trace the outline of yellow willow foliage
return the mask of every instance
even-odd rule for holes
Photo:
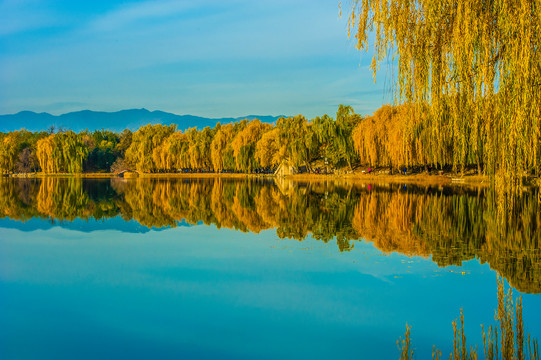
[[[514,190],[527,170],[540,174],[541,83],[541,0],[497,0],[479,1],[457,0],[352,0],[349,21],[349,31],[354,33],[358,49],[369,49],[369,33],[375,32],[374,55],[372,63],[374,76],[380,62],[389,55],[398,61],[397,100],[421,105],[429,102],[429,124],[431,149],[436,149],[448,139],[453,146],[453,165],[457,168],[471,164],[484,165],[490,174],[504,177],[507,184]],[[436,152],[432,161],[442,162],[442,154]]]
[[[234,154],[237,169],[245,171],[250,171],[257,166],[254,162],[254,157],[255,147],[262,135],[272,127],[272,125],[265,123],[261,123],[261,120],[256,119],[249,122],[245,128],[236,135],[231,144]]]
[[[59,219],[72,221],[77,218],[88,218],[91,214],[90,209],[88,205],[89,201],[88,195],[84,192],[82,179],[72,178],[67,179],[45,178],[42,180],[37,199],[37,209],[40,214],[55,219]]]
[[[220,127],[220,128],[216,133],[211,143],[210,149],[211,159],[213,169],[217,172],[223,171],[225,167],[224,160],[224,154],[227,148],[233,137],[234,131],[232,124],[228,124]]]
[[[377,165],[383,166],[388,165],[389,161],[388,155],[384,153],[384,145],[385,139],[384,135],[388,132],[385,129],[385,123],[376,121],[375,115],[370,117],[366,117],[361,123],[357,125],[352,134],[354,145],[362,164],[369,164],[373,167]]]
[[[187,201],[187,206],[185,210],[188,214],[186,218],[189,222],[195,224],[202,221],[204,224],[208,225],[217,221],[211,210],[211,205],[212,199],[207,195],[211,193],[213,186],[212,181],[201,181],[199,182],[193,182],[189,184],[189,186],[182,185],[182,189],[186,192],[183,196]]]
[[[280,225],[279,219],[281,214],[285,211],[287,198],[283,196],[277,187],[265,186],[261,190],[257,195],[255,202],[257,208],[257,212],[265,223],[269,224],[270,227],[275,228],[279,227]],[[268,205],[272,203],[272,207]]]
[[[4,138],[0,138],[0,172],[5,173],[13,171],[17,155],[18,155],[17,148],[17,143],[16,139],[17,135],[17,132],[7,134]]]
[[[59,133],[55,135],[55,140],[62,153],[62,164],[61,166],[63,170],[69,173],[80,173],[83,169],[83,160],[87,158],[88,154],[88,149],[84,143],[82,135],[77,134],[72,131],[68,131],[63,133]]]
[[[129,217],[135,219],[141,224],[148,227],[154,227],[176,226],[176,221],[168,212],[167,200],[175,195],[164,195],[164,188],[165,184],[163,181],[161,186],[156,186],[157,182],[152,181],[152,179],[136,179],[138,180],[120,184],[116,184],[118,191],[124,195],[125,204],[121,204],[121,210],[123,207],[125,212],[129,213]]]
[[[281,163],[284,154],[285,148],[280,142],[280,128],[273,128],[273,129],[264,133],[261,138],[256,144],[255,157],[259,163],[261,167],[265,168],[277,166]]]
[[[158,170],[174,171],[180,168],[186,168],[190,167],[189,157],[187,155],[188,143],[188,139],[185,133],[178,131],[173,133],[164,140],[163,143],[154,149],[152,154],[153,160]]]
[[[132,143],[126,151],[125,158],[127,163],[139,171],[152,172],[159,169],[154,161],[154,150],[162,145],[163,141],[170,135],[175,132],[176,126],[172,125],[167,126],[159,124],[155,125],[148,124],[138,129],[132,136]],[[162,157],[160,153],[155,156],[161,161]]]
[[[178,147],[180,157],[183,159],[179,162],[180,168],[186,168],[206,170],[212,170],[213,168],[211,157],[211,144],[213,140],[215,131],[207,127],[200,131],[195,128],[188,129],[185,134],[185,144]]]
[[[168,156],[168,152],[166,149],[165,142],[159,146],[154,149],[152,153],[152,158],[155,165],[158,170],[169,170],[169,171],[174,168],[170,166],[172,165],[169,160]]]
[[[28,219],[34,216],[61,220],[86,219],[90,218],[103,219],[120,215],[126,220],[133,219],[148,227],[176,226],[180,222],[214,224],[218,227],[254,232],[274,228],[279,237],[302,240],[308,236],[324,242],[335,241],[341,251],[351,250],[355,240],[364,238],[384,252],[399,252],[408,255],[431,256],[431,260],[440,266],[457,265],[474,258],[487,263],[506,278],[511,285],[523,292],[541,293],[541,223],[541,205],[537,200],[537,190],[525,194],[519,198],[515,207],[516,216],[506,223],[499,222],[497,193],[493,189],[461,187],[457,188],[402,186],[390,184],[369,186],[365,183],[323,181],[319,182],[299,182],[287,180],[288,186],[279,186],[274,182],[259,180],[240,180],[217,178],[141,178],[128,180],[117,178],[96,182],[90,182],[75,178],[49,178],[40,179],[0,178],[0,216],[15,219]],[[101,191],[106,188],[109,196],[105,197]]]
[[[18,191],[17,186],[20,182],[16,182],[9,178],[4,177],[0,177],[0,218],[8,217],[15,220],[23,220],[27,219],[27,212],[22,209],[28,208],[28,205],[24,204],[21,200],[20,191]],[[32,198],[34,194],[28,194],[28,198]]]
[[[190,168],[199,168],[196,165],[201,162],[199,150],[197,144],[197,138],[198,133],[196,128],[191,128],[186,131],[186,133],[188,141],[188,155],[190,163]]]
[[[277,120],[276,127],[280,129],[280,142],[282,146],[280,149],[280,158],[293,166],[299,166],[306,165],[307,162],[311,160],[312,145],[314,144],[315,133],[311,130],[308,122],[301,114],[293,117],[283,118]]]
[[[88,157],[88,149],[83,140],[82,135],[75,134],[72,130],[64,133],[52,134],[45,138],[38,140],[36,154],[42,171],[46,173],[57,173],[61,172],[74,173],[80,173],[83,169],[83,161]]]
[[[395,190],[391,192],[382,191],[378,192],[370,192],[360,197],[352,221],[353,228],[365,239],[374,243],[377,248],[386,253],[399,252],[410,256],[414,255],[427,257],[430,253],[427,244],[414,233],[413,226],[419,219],[422,214],[423,199],[413,194],[402,194]]]
[[[270,227],[261,217],[254,209],[243,206],[242,205],[238,196],[236,196],[233,203],[231,207],[232,212],[241,223],[244,228],[253,233],[258,233],[262,230],[266,229]]]
[[[48,173],[56,173],[60,172],[61,152],[57,145],[55,141],[55,135],[51,133],[48,137],[38,140],[37,145],[37,150],[36,154],[41,168],[43,172]]]
[[[214,185],[210,196],[211,200],[211,210],[214,215],[216,219],[216,226],[219,228],[225,227],[226,228],[234,228],[236,221],[237,223],[236,216],[230,211],[231,203],[230,198],[226,195],[227,191],[226,187],[230,188],[227,183],[222,181],[221,179],[214,180]]]
[[[211,158],[211,145],[214,136],[216,132],[209,127],[205,127],[202,131],[199,132],[198,141],[198,145],[202,160],[201,166],[199,168],[206,170],[213,170]]]
[[[0,173],[10,173],[16,171],[26,172],[33,169],[35,167],[33,157],[34,159],[35,146],[38,139],[45,135],[42,133],[33,133],[23,129],[23,130],[9,132],[5,134],[0,132]],[[20,167],[23,162],[27,166]],[[28,164],[30,162],[33,164]]]
[[[394,107],[385,104],[371,116],[367,117],[358,123],[353,131],[352,136],[354,147],[360,158],[361,163],[376,166],[384,166],[397,167],[403,165],[428,165],[426,133],[423,127],[423,120],[414,116],[414,107],[405,105]]]
[[[203,221],[208,224],[207,216],[205,215],[205,211],[201,211],[200,207],[194,202],[194,198],[199,199],[202,191],[200,190],[201,184],[188,184],[182,183],[165,181],[167,182],[157,182],[152,186],[153,196],[153,201],[156,207],[160,207],[160,212],[164,214],[168,217],[175,220],[186,219],[187,222],[195,224],[199,221]]]

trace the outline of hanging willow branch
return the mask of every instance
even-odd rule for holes
[[[541,76],[541,0],[484,0],[480,1],[458,0],[355,0],[351,3],[348,33],[354,35],[359,50],[374,48],[372,67],[375,76],[380,62],[389,56],[397,62],[398,73],[396,98],[398,102],[428,106],[430,116],[428,120],[431,148],[438,149],[442,139],[450,139],[453,146],[453,166],[458,169],[474,164],[505,186],[516,190],[526,172],[540,174],[541,93],[537,85]],[[446,155],[442,153],[434,152],[430,161],[438,164]],[[372,44],[368,39],[372,32],[376,36]]]

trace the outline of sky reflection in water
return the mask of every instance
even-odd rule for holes
[[[116,191],[113,195],[118,212],[109,211],[107,216],[89,216],[112,197],[93,197],[92,182],[76,185],[86,190],[76,193],[88,196],[84,206],[71,208],[76,215],[63,213],[74,220],[52,221],[44,213],[59,207],[54,204],[37,206],[44,184],[39,182],[23,201],[15,189],[23,185],[12,182],[10,193],[2,182],[4,206],[9,198],[10,206],[4,208],[0,226],[0,352],[2,358],[221,358],[397,358],[396,339],[405,332],[405,323],[412,325],[413,342],[419,358],[430,357],[433,343],[446,355],[452,342],[452,322],[464,307],[468,342],[482,344],[480,324],[492,324],[496,304],[496,272],[475,259],[462,261],[462,266],[439,267],[428,255],[436,249],[434,244],[414,232],[409,238],[395,228],[398,240],[394,252],[389,252],[375,227],[355,225],[355,215],[368,195],[361,188],[354,190],[309,188],[302,186],[287,190],[273,184],[251,185],[251,191],[236,181],[230,207],[221,203],[226,212],[237,216],[236,228],[259,225],[258,233],[237,231],[227,228],[225,215],[220,220],[214,215],[210,225],[150,228],[141,224],[134,215],[129,223],[120,219],[128,213],[126,205],[136,203],[125,198],[143,196]],[[321,210],[334,194],[339,194],[332,208],[344,212],[331,218],[314,212],[315,206],[304,207],[305,228],[318,229],[326,223],[335,228],[370,231],[368,240],[350,240],[350,248],[339,247],[334,239],[327,242],[314,239],[311,231],[300,241],[280,236],[287,232],[300,234],[277,221],[283,230],[262,226],[272,218],[254,219],[248,210],[257,208],[257,201],[239,200],[243,193],[260,195],[267,189],[282,194],[286,209],[317,203]],[[523,293],[525,326],[537,339],[541,334],[541,296],[533,290],[531,294]],[[35,211],[33,220],[19,221],[13,211],[16,204],[26,204],[27,215]],[[189,183],[192,205],[213,197],[208,195],[196,199],[197,188]],[[55,184],[59,198],[68,199],[67,186]],[[536,289],[536,278],[526,284],[522,278],[518,283],[526,290]],[[398,193],[395,188],[379,192],[394,201]],[[486,257],[487,250],[480,243],[476,251],[469,242],[467,248]],[[161,185],[143,188],[156,199]],[[538,266],[535,248],[532,255],[522,262]],[[174,200],[174,183],[161,182],[170,189],[169,203]],[[142,202],[158,217],[157,203]],[[207,181],[205,187],[216,190],[216,182]],[[326,240],[327,233],[317,230],[317,237]],[[130,206],[132,215],[144,210]],[[208,207],[220,213],[217,204]],[[529,272],[533,276],[539,273],[537,268]],[[492,249],[499,243],[491,240]],[[364,210],[362,219],[370,217]],[[319,224],[312,219],[324,219]],[[386,209],[378,202],[380,211]],[[203,214],[204,205],[197,212]]]

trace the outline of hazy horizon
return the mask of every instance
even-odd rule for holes
[[[247,116],[269,116],[274,117],[299,115],[297,114],[240,114],[237,116],[227,116],[207,117],[196,114],[170,112],[159,109],[149,109],[145,107],[140,107],[138,108],[124,108],[116,110],[106,110],[108,111],[100,110],[83,108],[62,112],[38,111],[30,110],[25,109],[10,113],[0,113],[0,116],[10,115],[14,115],[18,114],[22,112],[32,112],[38,114],[48,114],[54,116],[59,116],[68,114],[73,113],[83,112],[87,111],[101,113],[113,113],[125,111],[134,111],[145,110],[149,112],[163,112],[168,113],[179,116],[190,116],[206,118],[212,119],[233,118],[241,118]]]

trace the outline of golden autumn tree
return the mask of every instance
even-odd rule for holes
[[[63,170],[69,173],[80,173],[83,169],[83,161],[88,157],[88,149],[84,143],[82,135],[74,133],[73,131],[69,131],[56,134],[55,139],[62,152],[62,165]]]
[[[233,149],[236,163],[236,169],[246,172],[249,172],[260,166],[254,155],[257,142],[259,141],[262,135],[272,127],[270,124],[264,123],[257,119],[254,119],[248,123],[246,127],[236,135],[231,144]]]
[[[211,145],[215,134],[215,130],[209,127],[205,127],[205,128],[197,133],[196,144],[198,155],[200,160],[195,167],[199,169],[208,170],[212,170],[213,168],[211,157]]]
[[[152,154],[153,160],[158,170],[167,171],[175,171],[178,169],[191,167],[188,154],[188,140],[186,135],[178,130],[167,137],[162,143],[162,144],[154,149]]]
[[[190,160],[190,168],[195,169],[201,169],[204,160],[201,153],[199,143],[199,133],[196,128],[191,128],[186,131],[189,147],[188,152]]]
[[[233,125],[231,124],[222,125],[218,123],[215,129],[216,132],[210,146],[210,153],[213,170],[217,172],[222,172],[225,168],[225,153],[229,144],[233,137]]]
[[[59,172],[59,160],[61,159],[58,148],[54,140],[55,135],[52,134],[42,139],[37,142],[37,155],[39,163],[41,168],[44,173],[55,173]]]
[[[392,169],[401,166],[425,166],[431,164],[429,157],[431,150],[427,141],[427,131],[423,115],[418,118],[414,116],[414,108],[406,105],[396,106],[384,105],[373,114],[357,124],[352,133],[352,140],[356,151],[359,156],[361,163],[372,166],[388,166]]]
[[[162,145],[163,141],[176,130],[176,125],[171,125],[167,126],[159,124],[155,125],[148,124],[140,128],[133,134],[131,143],[125,154],[127,163],[131,166],[140,171],[151,172],[158,170],[153,155],[154,150]]]
[[[14,133],[10,133],[1,138],[0,139],[0,172],[5,173],[11,171],[13,171],[16,159],[18,154],[16,134]]]
[[[368,116],[360,123],[356,127],[353,132],[352,136],[355,148],[362,164],[367,164],[373,167],[377,165],[384,166],[390,165],[389,157],[385,149],[387,133],[388,133],[385,120],[384,122],[379,119],[389,119],[392,115],[392,106],[386,105],[377,110],[373,116]]]
[[[429,148],[441,151],[431,151],[431,163],[441,162],[445,156],[443,144],[449,139],[453,146],[453,166],[458,169],[468,165],[476,165],[487,173],[515,188],[527,170],[539,175],[541,156],[541,35],[541,0],[497,0],[477,1],[455,0],[420,0],[408,1],[386,0],[352,0],[348,27],[354,35],[359,49],[369,49],[369,34],[374,33],[375,37],[372,69],[375,73],[380,62],[389,57],[397,60],[398,75],[396,96],[399,102],[408,102],[421,106],[428,104],[427,125],[430,129]]]
[[[43,132],[31,132],[22,128],[22,130],[14,131],[7,133],[0,133],[0,173],[19,172],[29,172],[36,169],[38,167],[36,154],[36,142],[47,135]]]
[[[257,143],[254,156],[259,163],[263,168],[274,167],[279,165],[283,158],[285,150],[285,147],[281,144],[280,139],[280,129],[276,127],[269,131],[265,132]]]
[[[281,160],[286,162],[293,166],[305,166],[309,167],[309,163],[318,152],[318,145],[316,133],[311,129],[310,124],[303,115],[298,115],[293,117],[283,118],[278,119],[276,126],[279,130],[280,143],[284,148],[280,150]]]
[[[83,162],[88,155],[88,149],[81,134],[77,134],[72,131],[62,132],[63,133],[52,134],[38,141],[36,154],[41,168],[44,173],[57,173],[61,172],[72,173],[80,173],[83,169]]]

